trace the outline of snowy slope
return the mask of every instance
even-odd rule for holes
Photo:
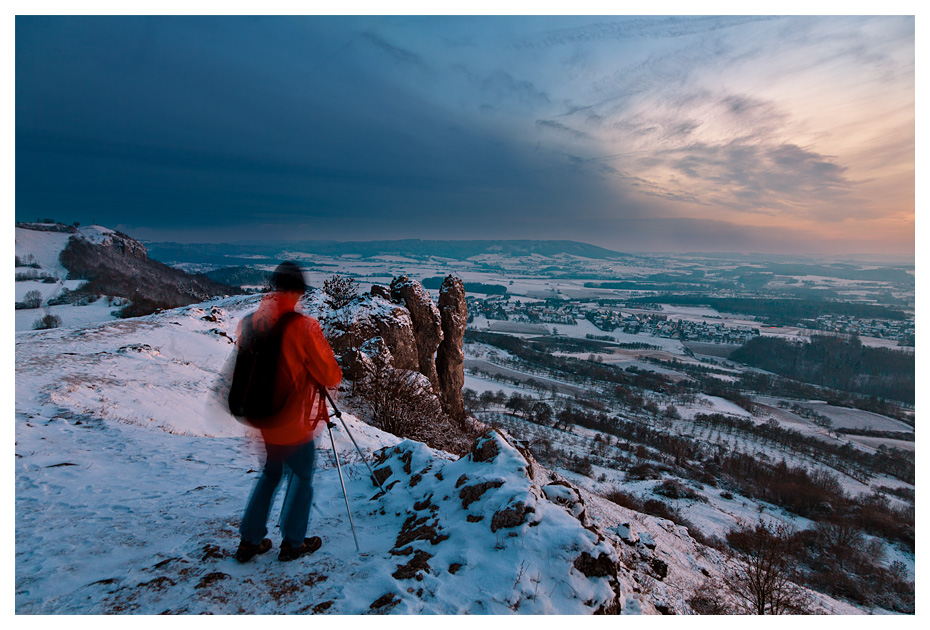
[[[250,431],[223,412],[212,391],[229,356],[238,319],[257,306],[258,296],[238,296],[133,319],[100,323],[81,328],[16,333],[15,458],[16,520],[16,613],[291,613],[586,614],[605,608],[624,613],[688,613],[687,599],[705,579],[718,581],[724,558],[717,552],[694,543],[683,527],[622,508],[549,472],[517,449],[505,433],[487,432],[463,459],[386,434],[347,414],[346,422],[388,489],[380,494],[341,427],[335,434],[362,553],[356,551],[328,436],[320,440],[310,533],[323,537],[323,547],[311,557],[281,564],[271,552],[242,566],[233,559],[242,508],[261,465],[261,446]],[[824,612],[857,613],[857,609],[820,597]],[[274,525],[281,498],[279,493],[268,527],[276,545],[281,539]],[[320,296],[312,296],[305,305],[314,310]]]
[[[460,459],[383,433],[349,416],[346,420],[365,453],[387,447],[380,467],[391,467],[387,493],[379,498],[346,435],[337,435],[362,553],[356,554],[338,479],[324,441],[321,445],[311,529],[323,537],[325,546],[311,558],[281,564],[270,553],[242,566],[232,559],[241,511],[260,464],[259,446],[235,420],[213,410],[209,391],[232,346],[228,338],[242,314],[254,308],[256,297],[238,297],[136,319],[94,325],[87,328],[21,332],[16,335],[16,604],[18,613],[305,612],[349,613],[378,612],[586,613],[612,602],[622,587],[602,569],[618,560],[612,545],[584,527],[570,506],[546,498],[546,476],[529,477],[529,462],[499,434],[489,434],[474,455]],[[422,516],[442,540],[416,531]]]

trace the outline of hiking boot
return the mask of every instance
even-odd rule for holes
[[[240,544],[235,554],[235,558],[241,563],[247,562],[256,555],[264,553],[271,549],[272,543],[270,539],[266,538],[258,544],[249,543],[243,540]]]
[[[295,547],[283,540],[280,551],[278,556],[278,560],[283,561],[288,561],[293,560],[302,556],[311,554],[320,548],[322,544],[320,537],[315,536],[313,537],[305,538],[302,544]]]

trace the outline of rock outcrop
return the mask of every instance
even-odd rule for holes
[[[110,248],[120,255],[141,260],[148,260],[146,247],[139,241],[119,232],[115,232],[107,238],[100,241],[101,246]]]
[[[443,338],[440,312],[421,283],[402,274],[393,280],[390,287],[391,296],[394,301],[403,304],[409,312],[416,341],[419,372],[428,378],[435,392],[441,392],[436,366],[435,354]]]
[[[438,308],[420,282],[403,275],[394,278],[389,289],[374,284],[369,293],[352,305],[336,310],[327,307],[321,296],[309,297],[306,305],[310,312],[321,312],[320,320],[324,327],[324,331],[342,365],[345,376],[351,380],[361,379],[372,366],[371,360],[376,354],[388,357],[387,365],[394,369],[418,372],[426,378],[444,413],[454,420],[464,421],[465,411],[462,393],[464,385],[464,359],[463,344],[467,313],[464,287],[460,278],[448,276],[441,286]]]
[[[360,351],[364,353],[374,348],[371,342],[380,337],[389,352],[392,366],[397,369],[418,371],[420,364],[418,357],[418,346],[413,323],[409,311],[405,308],[381,297],[372,296],[358,304],[333,312],[322,319],[324,331],[336,354],[346,359],[347,376],[354,379],[361,376],[354,368],[358,358],[355,354]]]
[[[534,480],[530,473],[535,467],[530,456],[522,454],[505,433],[490,429],[475,440],[470,451],[456,460],[435,457],[421,444],[407,440],[376,452],[375,469],[387,491],[377,496],[382,503],[402,502],[407,514],[390,554],[397,557],[395,580],[409,580],[414,589],[398,588],[396,593],[414,595],[417,584],[437,577],[446,566],[449,574],[456,576],[457,588],[470,588],[466,581],[470,575],[483,585],[496,572],[515,575],[515,581],[505,580],[510,593],[498,595],[474,610],[497,612],[497,608],[534,614],[548,611],[543,600],[559,583],[573,593],[571,613],[619,613],[627,594],[617,575],[622,565],[616,547],[593,526],[586,524],[572,508],[580,499],[577,491],[567,485],[558,492],[545,492],[547,475]],[[494,558],[494,568],[474,560],[481,557],[479,550],[489,550]],[[537,589],[532,578],[553,585],[547,590]]]
[[[464,286],[461,279],[450,275],[445,279],[440,288],[439,307],[443,337],[437,350],[436,363],[441,401],[445,412],[454,419],[461,420],[466,416],[462,394],[464,383],[464,360],[463,341],[467,320],[467,308]]]

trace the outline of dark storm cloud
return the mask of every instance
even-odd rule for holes
[[[20,64],[17,79],[18,210],[26,218],[49,212],[65,217],[92,209],[98,222],[124,222],[163,228],[182,218],[184,226],[217,224],[232,218],[262,217],[271,209],[280,214],[342,216],[351,223],[393,214],[408,220],[420,213],[465,212],[473,202],[472,216],[490,216],[539,204],[547,186],[534,184],[540,170],[552,175],[557,167],[552,157],[536,155],[504,138],[470,126],[470,121],[453,115],[406,87],[389,63],[429,70],[422,56],[392,43],[367,24],[326,34],[331,21],[211,20],[159,18],[102,20],[18,19],[17,57]],[[479,78],[483,91],[502,100],[546,102],[546,95],[501,70]],[[455,225],[457,216],[446,216],[446,225]]]
[[[881,80],[880,95],[912,80],[913,22],[864,18],[658,17],[21,17],[16,19],[16,215],[25,221],[44,216],[124,226],[131,234],[210,233],[326,238],[490,237],[615,238],[651,217],[739,217],[740,212],[815,217],[818,204],[843,209],[844,216],[875,214],[879,204],[849,203],[862,176],[844,154],[819,144],[832,133],[812,126],[799,140],[797,113],[781,95],[759,88],[789,82],[802,71],[807,79]],[[880,151],[887,163],[901,163],[908,120],[902,119]]]

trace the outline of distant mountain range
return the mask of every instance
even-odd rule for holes
[[[483,255],[526,256],[535,254],[549,257],[563,255],[571,255],[595,259],[633,258],[631,255],[580,242],[564,240],[432,240],[407,239],[401,240],[340,242],[334,241],[267,242],[205,243],[146,242],[149,257],[169,264],[188,263],[217,264],[227,266],[255,263],[256,255],[278,260],[284,252],[296,252],[329,256],[352,255],[365,258],[388,255],[397,255],[415,258],[446,258],[461,260]]]

